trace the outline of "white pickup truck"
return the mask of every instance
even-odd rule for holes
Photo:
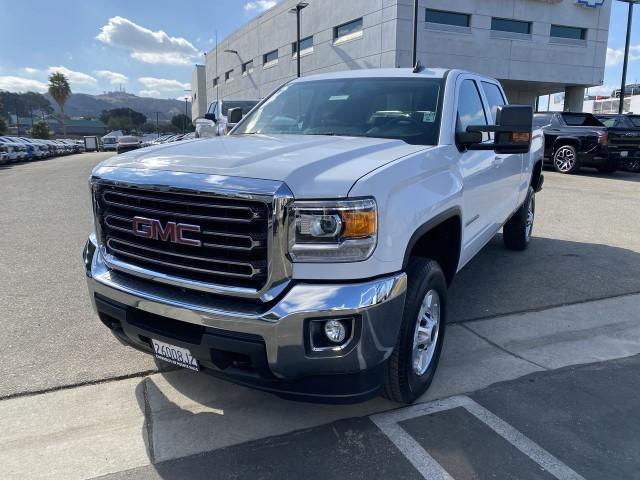
[[[101,320],[121,341],[169,362],[288,397],[312,401],[357,402],[381,393],[398,402],[412,402],[428,389],[439,361],[447,318],[447,288],[455,276],[502,227],[505,247],[521,251],[530,243],[535,211],[535,194],[542,187],[542,131],[532,131],[532,109],[528,106],[509,106],[497,80],[460,70],[418,69],[361,70],[305,77],[287,83],[242,118],[240,109],[228,112],[238,123],[229,135],[147,148],[110,158],[95,168],[90,179],[96,228],[83,251],[91,300]]]

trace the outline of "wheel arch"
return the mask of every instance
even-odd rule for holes
[[[462,245],[462,213],[459,207],[454,207],[439,214],[417,228],[412,235],[408,243],[403,260],[403,269],[406,269],[411,257],[416,256],[433,259],[439,263],[445,275],[448,286],[452,281],[458,269]]]
[[[559,137],[554,141],[553,150],[554,155],[557,149],[563,146],[567,145],[575,147],[578,154],[581,144],[580,138],[570,137]]]

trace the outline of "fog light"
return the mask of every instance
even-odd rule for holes
[[[336,320],[330,320],[325,323],[324,327],[324,331],[326,336],[331,342],[335,343],[339,343],[343,342],[346,336],[346,330],[344,325],[340,321]]]

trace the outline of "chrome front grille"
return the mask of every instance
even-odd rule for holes
[[[180,191],[97,183],[94,189],[94,199],[101,245],[111,263],[134,274],[138,272],[157,273],[158,277],[178,285],[182,282],[187,286],[208,286],[235,287],[259,291],[264,288],[268,280],[269,250],[269,226],[273,205],[268,202],[198,191]],[[186,236],[200,245],[187,245],[157,238],[144,238],[134,234],[133,222],[134,216],[158,221],[160,225],[167,225],[171,222],[199,227],[199,231],[189,231]],[[123,263],[132,268],[122,268]]]

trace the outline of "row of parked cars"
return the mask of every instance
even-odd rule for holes
[[[192,132],[184,134],[168,134],[160,136],[154,140],[143,141],[140,137],[128,135],[118,137],[115,149],[118,154],[144,147],[191,139],[195,138],[195,134]]]
[[[39,160],[55,156],[61,156],[70,154],[83,152],[85,149],[84,144],[81,140],[65,139],[47,140],[13,136],[0,136],[0,163],[4,163],[22,161]]]
[[[640,115],[597,114],[568,112],[544,112],[534,114],[534,128],[542,128],[545,136],[545,162],[559,172],[567,174],[576,173],[582,167],[593,167],[604,173],[610,173],[620,169],[632,172],[640,172]]]

